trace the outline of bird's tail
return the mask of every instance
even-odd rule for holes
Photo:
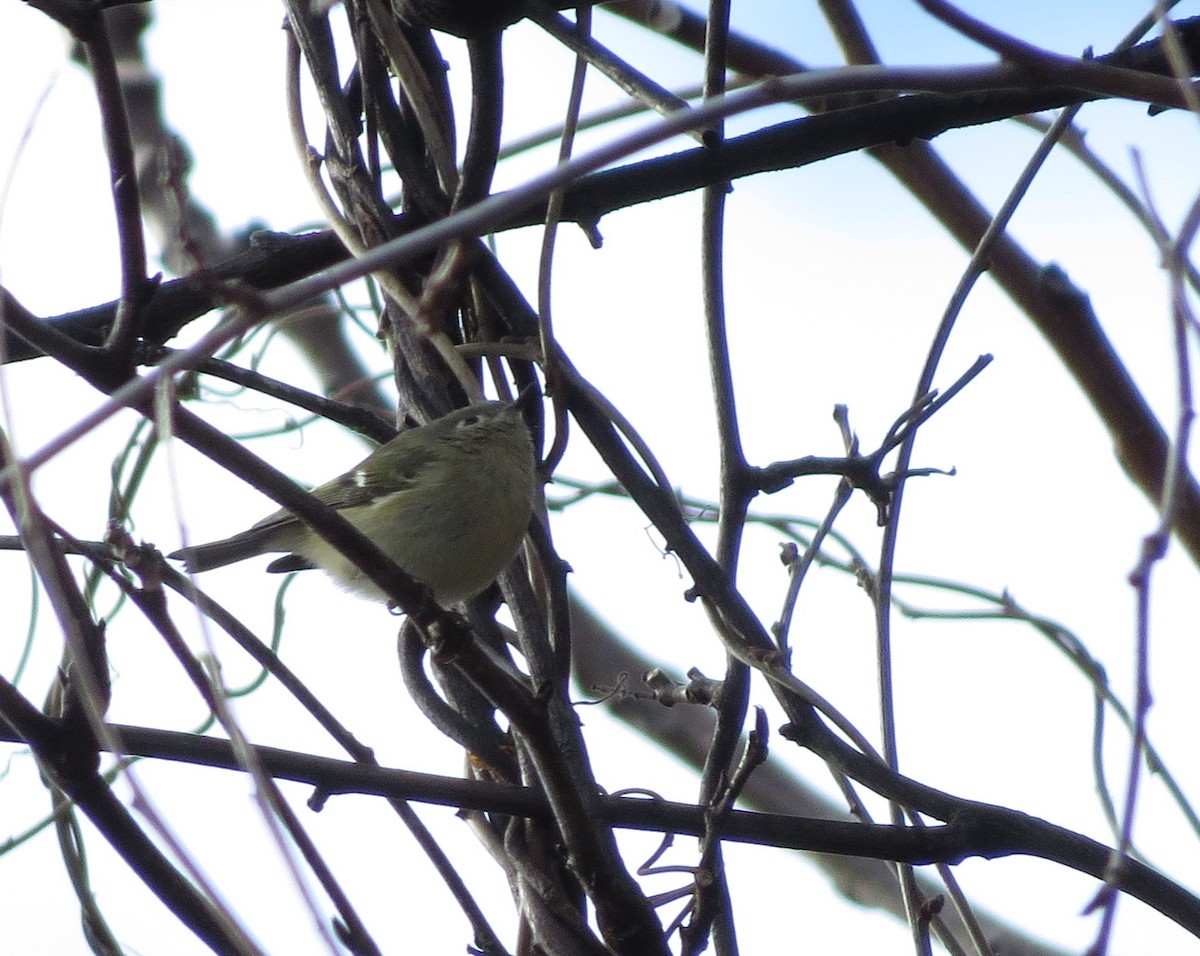
[[[183,548],[168,555],[169,559],[182,560],[188,573],[198,573],[225,566],[263,552],[258,545],[257,537],[249,534],[240,534],[230,538],[210,543]]]

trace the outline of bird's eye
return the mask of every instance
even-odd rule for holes
[[[457,424],[457,428],[463,428],[471,426],[478,423],[481,419],[479,415],[473,415],[460,420]]]

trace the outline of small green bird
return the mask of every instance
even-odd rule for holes
[[[413,578],[430,588],[437,603],[446,606],[481,593],[512,560],[522,541],[531,515],[535,473],[533,445],[519,407],[517,403],[493,402],[461,408],[426,425],[401,432],[346,473],[317,487],[310,493],[343,516]],[[358,567],[286,509],[281,509],[231,538],[176,550],[169,558],[183,560],[189,573],[198,573],[266,553],[290,552],[267,566],[274,573],[321,567],[346,589],[372,599],[385,600],[386,596]]]

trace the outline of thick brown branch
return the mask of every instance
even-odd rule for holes
[[[994,858],[1029,854],[1102,879],[1112,851],[1103,844],[1035,817],[998,806],[958,798],[894,774],[856,754],[823,729],[791,727],[789,736],[802,736],[870,786],[930,808],[932,814],[949,820],[945,827],[911,828],[802,818],[781,814],[729,811],[714,824],[720,839],[781,848],[849,855],[923,865],[938,862],[956,863],[971,857]],[[272,777],[313,785],[321,794],[359,793],[511,815],[550,819],[547,801],[531,789],[506,784],[474,781],[371,766],[261,746],[254,751]],[[119,725],[112,728],[129,754],[239,771],[243,771],[229,741],[190,734]],[[706,807],[637,798],[600,797],[596,806],[605,823],[616,827],[700,836],[708,824]],[[1152,869],[1131,859],[1124,861],[1117,879],[1117,887],[1163,913],[1189,932],[1200,937],[1200,900]],[[0,739],[19,740],[21,736],[0,725]]]
[[[725,141],[720,150],[694,149],[594,174],[566,188],[562,219],[593,225],[604,213],[754,174],[796,167],[865,148],[931,138],[945,131],[1099,98],[1094,94],[1055,88],[1033,91],[1002,91],[961,95],[923,94],[895,98],[784,123]],[[347,254],[336,238],[323,232],[295,237],[258,233],[254,249],[223,264],[162,285],[145,308],[146,340],[164,343],[191,321],[223,302],[222,285],[236,279],[256,289],[273,289],[343,260]],[[113,321],[116,302],[46,320],[83,343],[100,345]],[[1157,41],[1097,61],[1162,75],[1169,71]],[[1200,18],[1177,23],[1180,36],[1195,60],[1200,60]],[[539,201],[497,228],[510,229],[542,222],[545,204]],[[40,353],[6,331],[6,361],[26,360]],[[393,233],[399,235],[418,227],[417,221],[398,216]]]

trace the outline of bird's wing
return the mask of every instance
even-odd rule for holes
[[[421,451],[414,453],[411,449],[398,461],[393,457],[382,475],[378,470],[363,468],[369,458],[352,470],[313,489],[311,493],[326,505],[336,510],[367,506],[380,499],[413,487],[432,459]],[[298,519],[289,510],[281,509],[254,524],[251,530],[273,530],[297,523]]]

